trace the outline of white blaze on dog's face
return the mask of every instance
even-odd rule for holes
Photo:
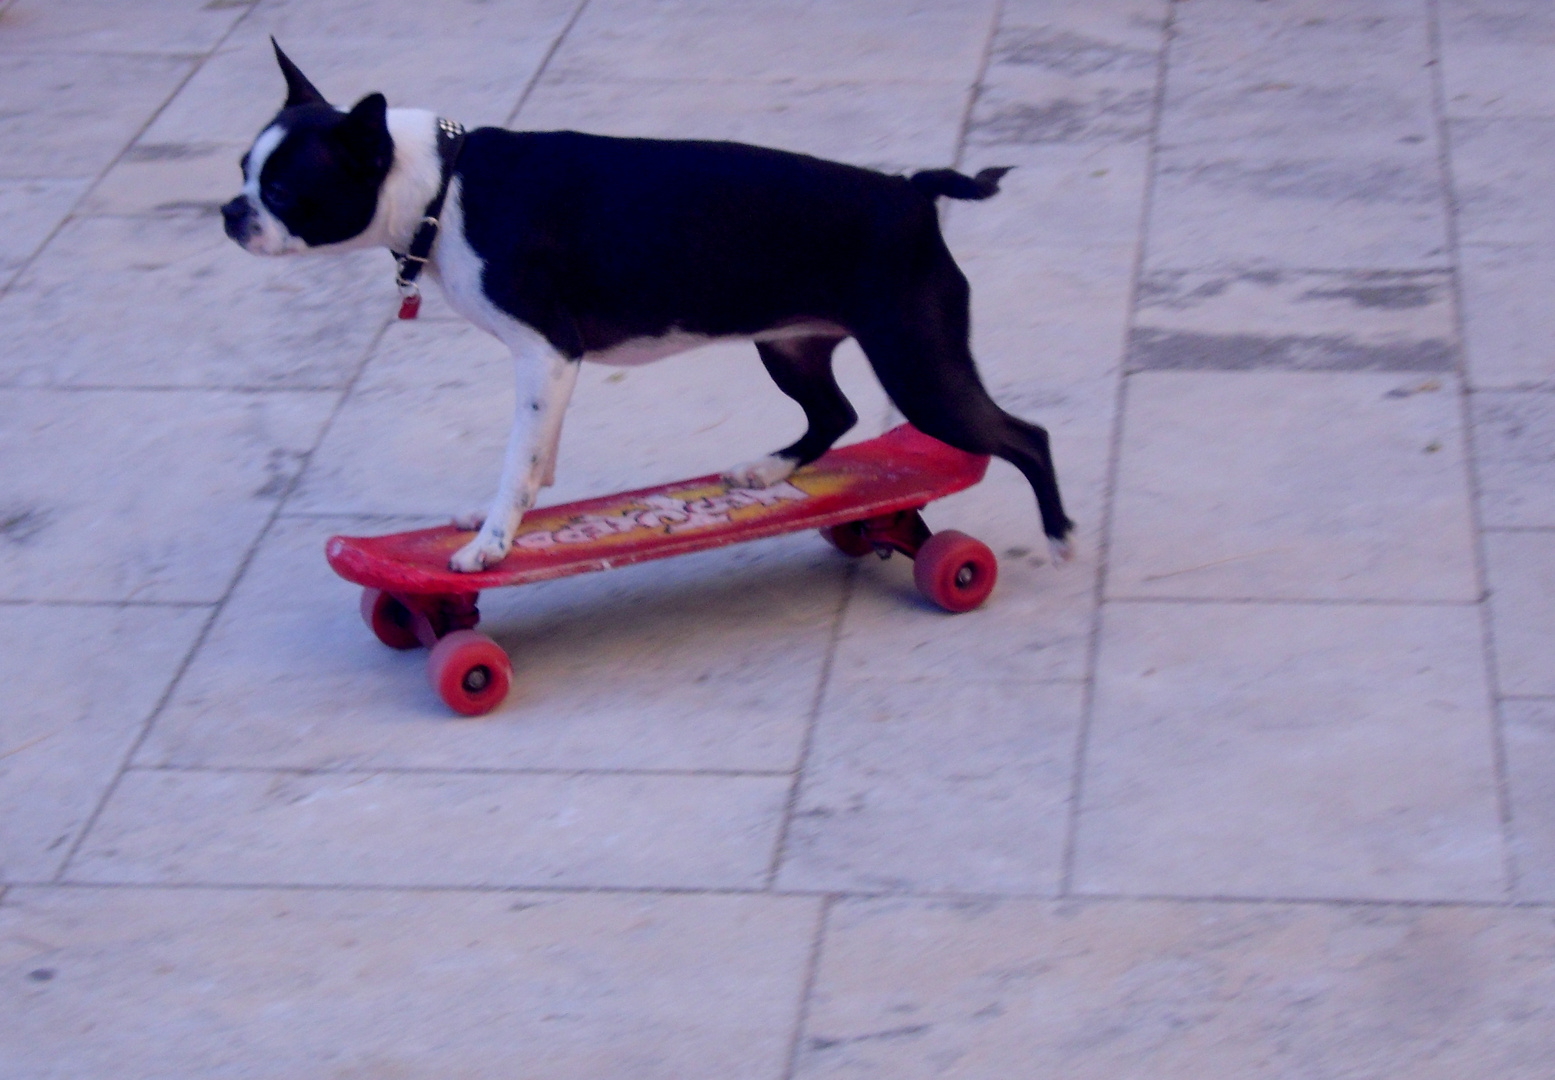
[[[381,94],[369,94],[347,113],[330,106],[276,45],[277,58],[287,79],[288,95],[284,107],[261,133],[241,162],[244,178],[242,193],[222,207],[226,233],[250,253],[268,255],[291,254],[344,243],[364,234],[376,214],[381,186],[393,163],[394,144],[387,127],[386,102]]]
[[[247,204],[242,208],[248,219],[237,236],[230,227],[229,235],[252,254],[276,255],[300,252],[306,249],[306,243],[292,233],[280,219],[266,206],[261,188],[261,177],[270,156],[287,134],[285,127],[277,122],[264,130],[240,163],[244,173],[244,185],[240,197]],[[289,192],[282,181],[272,181],[270,194],[284,206]]]

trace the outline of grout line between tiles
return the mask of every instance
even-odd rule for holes
[[[1438,264],[1423,266],[1371,266],[1360,268],[1353,266],[1321,266],[1307,265],[1281,266],[1278,271],[1281,275],[1333,275],[1370,279],[1406,277],[1445,277],[1451,274],[1453,269],[1450,261]],[[1220,264],[1178,264],[1153,265],[1151,269],[1152,274],[1196,274],[1230,276],[1264,272],[1267,268],[1254,265]],[[1514,244],[1509,246],[1531,246]]]
[[[22,384],[0,385],[0,392],[33,391],[55,393],[153,393],[234,394],[248,396],[267,394],[306,394],[339,393],[345,388],[345,383],[334,385],[266,386],[243,385],[119,384],[73,384]]]
[[[1474,115],[1462,115],[1444,114],[1443,119],[1448,123],[1465,123],[1526,122],[1555,123],[1555,115],[1534,113],[1521,114],[1491,115],[1486,114]]]
[[[818,976],[821,954],[835,896],[826,895],[821,898],[815,928],[807,958],[799,1004],[796,1014],[793,1034],[791,1038],[783,1075],[784,1080],[793,1080],[799,1063],[803,1037],[808,1025],[811,1005]]]
[[[1108,454],[1095,554],[1096,572],[1091,595],[1092,617],[1086,646],[1085,679],[1073,752],[1073,764],[1060,862],[1059,895],[1070,895],[1073,885],[1091,727],[1096,697],[1096,682],[1104,614],[1114,506],[1120,469],[1124,421],[1129,380],[1124,364],[1133,330],[1144,273],[1156,178],[1158,147],[1175,21],[1175,6],[1168,3],[1161,31],[1140,212],[1125,324],[1119,346],[1120,364],[1116,379]]]
[[[1428,608],[1477,607],[1482,602],[1477,599],[1328,598],[1250,597],[1213,597],[1182,595],[1107,595],[1103,601],[1110,604],[1136,603],[1141,604],[1159,603],[1217,605],[1321,606],[1333,607],[1424,607]]]
[[[1503,395],[1521,397],[1530,394],[1555,394],[1555,385],[1543,382],[1506,387],[1500,386],[1468,386],[1468,392],[1472,395]]]
[[[396,766],[363,766],[201,765],[172,763],[132,764],[125,769],[132,772],[196,774],[240,774],[310,776],[324,777],[333,776],[494,776],[513,777],[540,776],[573,778],[590,777],[633,777],[760,779],[788,778],[794,775],[791,770],[692,768],[567,767]]]
[[[1437,150],[1448,250],[1453,270],[1450,281],[1454,305],[1454,330],[1460,344],[1456,357],[1459,379],[1459,414],[1464,450],[1463,470],[1473,537],[1472,545],[1481,629],[1490,742],[1496,785],[1496,802],[1502,842],[1502,869],[1507,896],[1516,896],[1520,874],[1515,847],[1507,750],[1496,698],[1500,685],[1493,617],[1489,601],[1488,555],[1486,550],[1483,499],[1478,480],[1478,459],[1472,402],[1468,389],[1471,375],[1465,326],[1455,177],[1451,157],[1450,126],[1446,118],[1445,94],[1440,25],[1440,0],[1427,0],[1426,13],[1431,59],[1429,79],[1437,139]]]
[[[183,601],[173,600],[161,601],[122,599],[96,600],[33,598],[0,598],[0,606],[13,607],[80,607],[114,609],[134,608],[195,609],[215,606],[218,601]]]
[[[992,7],[990,22],[979,64],[966,98],[966,102],[959,122],[957,144],[951,167],[960,169],[966,153],[972,116],[984,90],[992,60],[993,49],[1002,25],[1004,0],[996,0]]]
[[[510,127],[529,100],[545,71],[580,18],[590,0],[580,0],[567,22],[555,38],[538,65],[533,75],[522,91],[517,101],[504,120],[503,127]]]
[[[1310,907],[1337,910],[1431,909],[1477,911],[1529,911],[1555,913],[1555,900],[1378,898],[1319,896],[1082,892],[1067,894],[925,890],[888,891],[817,889],[769,890],[761,887],[489,884],[415,884],[269,882],[265,883],[96,881],[62,880],[11,880],[0,885],[4,889],[73,889],[89,891],[384,893],[409,895],[474,894],[535,894],[557,896],[625,896],[823,899],[833,908],[840,902],[900,901],[930,903],[1064,904],[1068,903]]]
[[[850,563],[846,568],[821,668],[795,765],[791,772],[792,781],[787,795],[766,878],[766,889],[774,890],[786,855],[791,826],[797,807],[806,771],[813,748],[816,730],[830,683],[845,616],[858,576],[857,563]]]

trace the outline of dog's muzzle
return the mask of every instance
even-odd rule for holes
[[[246,196],[240,195],[221,207],[226,235],[239,244],[243,244],[257,231],[254,211]]]

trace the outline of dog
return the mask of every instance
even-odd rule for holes
[[[513,354],[517,383],[516,412],[495,497],[472,539],[450,558],[453,571],[476,572],[502,560],[541,488],[553,482],[562,418],[582,361],[640,365],[715,340],[752,340],[772,380],[806,412],[807,430],[794,444],[726,472],[728,483],[757,488],[777,483],[825,452],[858,418],[832,376],[832,351],[849,336],[857,340],[892,403],[920,431],[966,452],[996,455],[1017,467],[1030,483],[1055,560],[1069,558],[1072,523],[1064,512],[1045,430],[1000,410],[980,380],[969,346],[969,285],[942,239],[935,199],[988,199],[1007,169],[987,168],[972,178],[948,168],[897,176],[788,152],[729,142],[614,138],[567,131],[524,132],[482,127],[466,133],[427,110],[389,108],[382,93],[370,93],[348,110],[333,107],[271,39],[287,87],[284,104],[242,157],[243,191],[221,208],[227,235],[252,254],[275,255],[385,247],[399,254],[404,316],[415,314],[417,274],[423,265],[458,313],[504,342]]]

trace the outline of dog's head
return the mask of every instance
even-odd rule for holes
[[[288,89],[283,107],[257,137],[241,163],[244,181],[242,193],[222,207],[226,234],[250,253],[272,255],[296,253],[348,241],[366,231],[377,209],[380,188],[393,163],[394,145],[387,126],[385,97],[378,93],[369,94],[347,112],[331,105],[271,39]]]

